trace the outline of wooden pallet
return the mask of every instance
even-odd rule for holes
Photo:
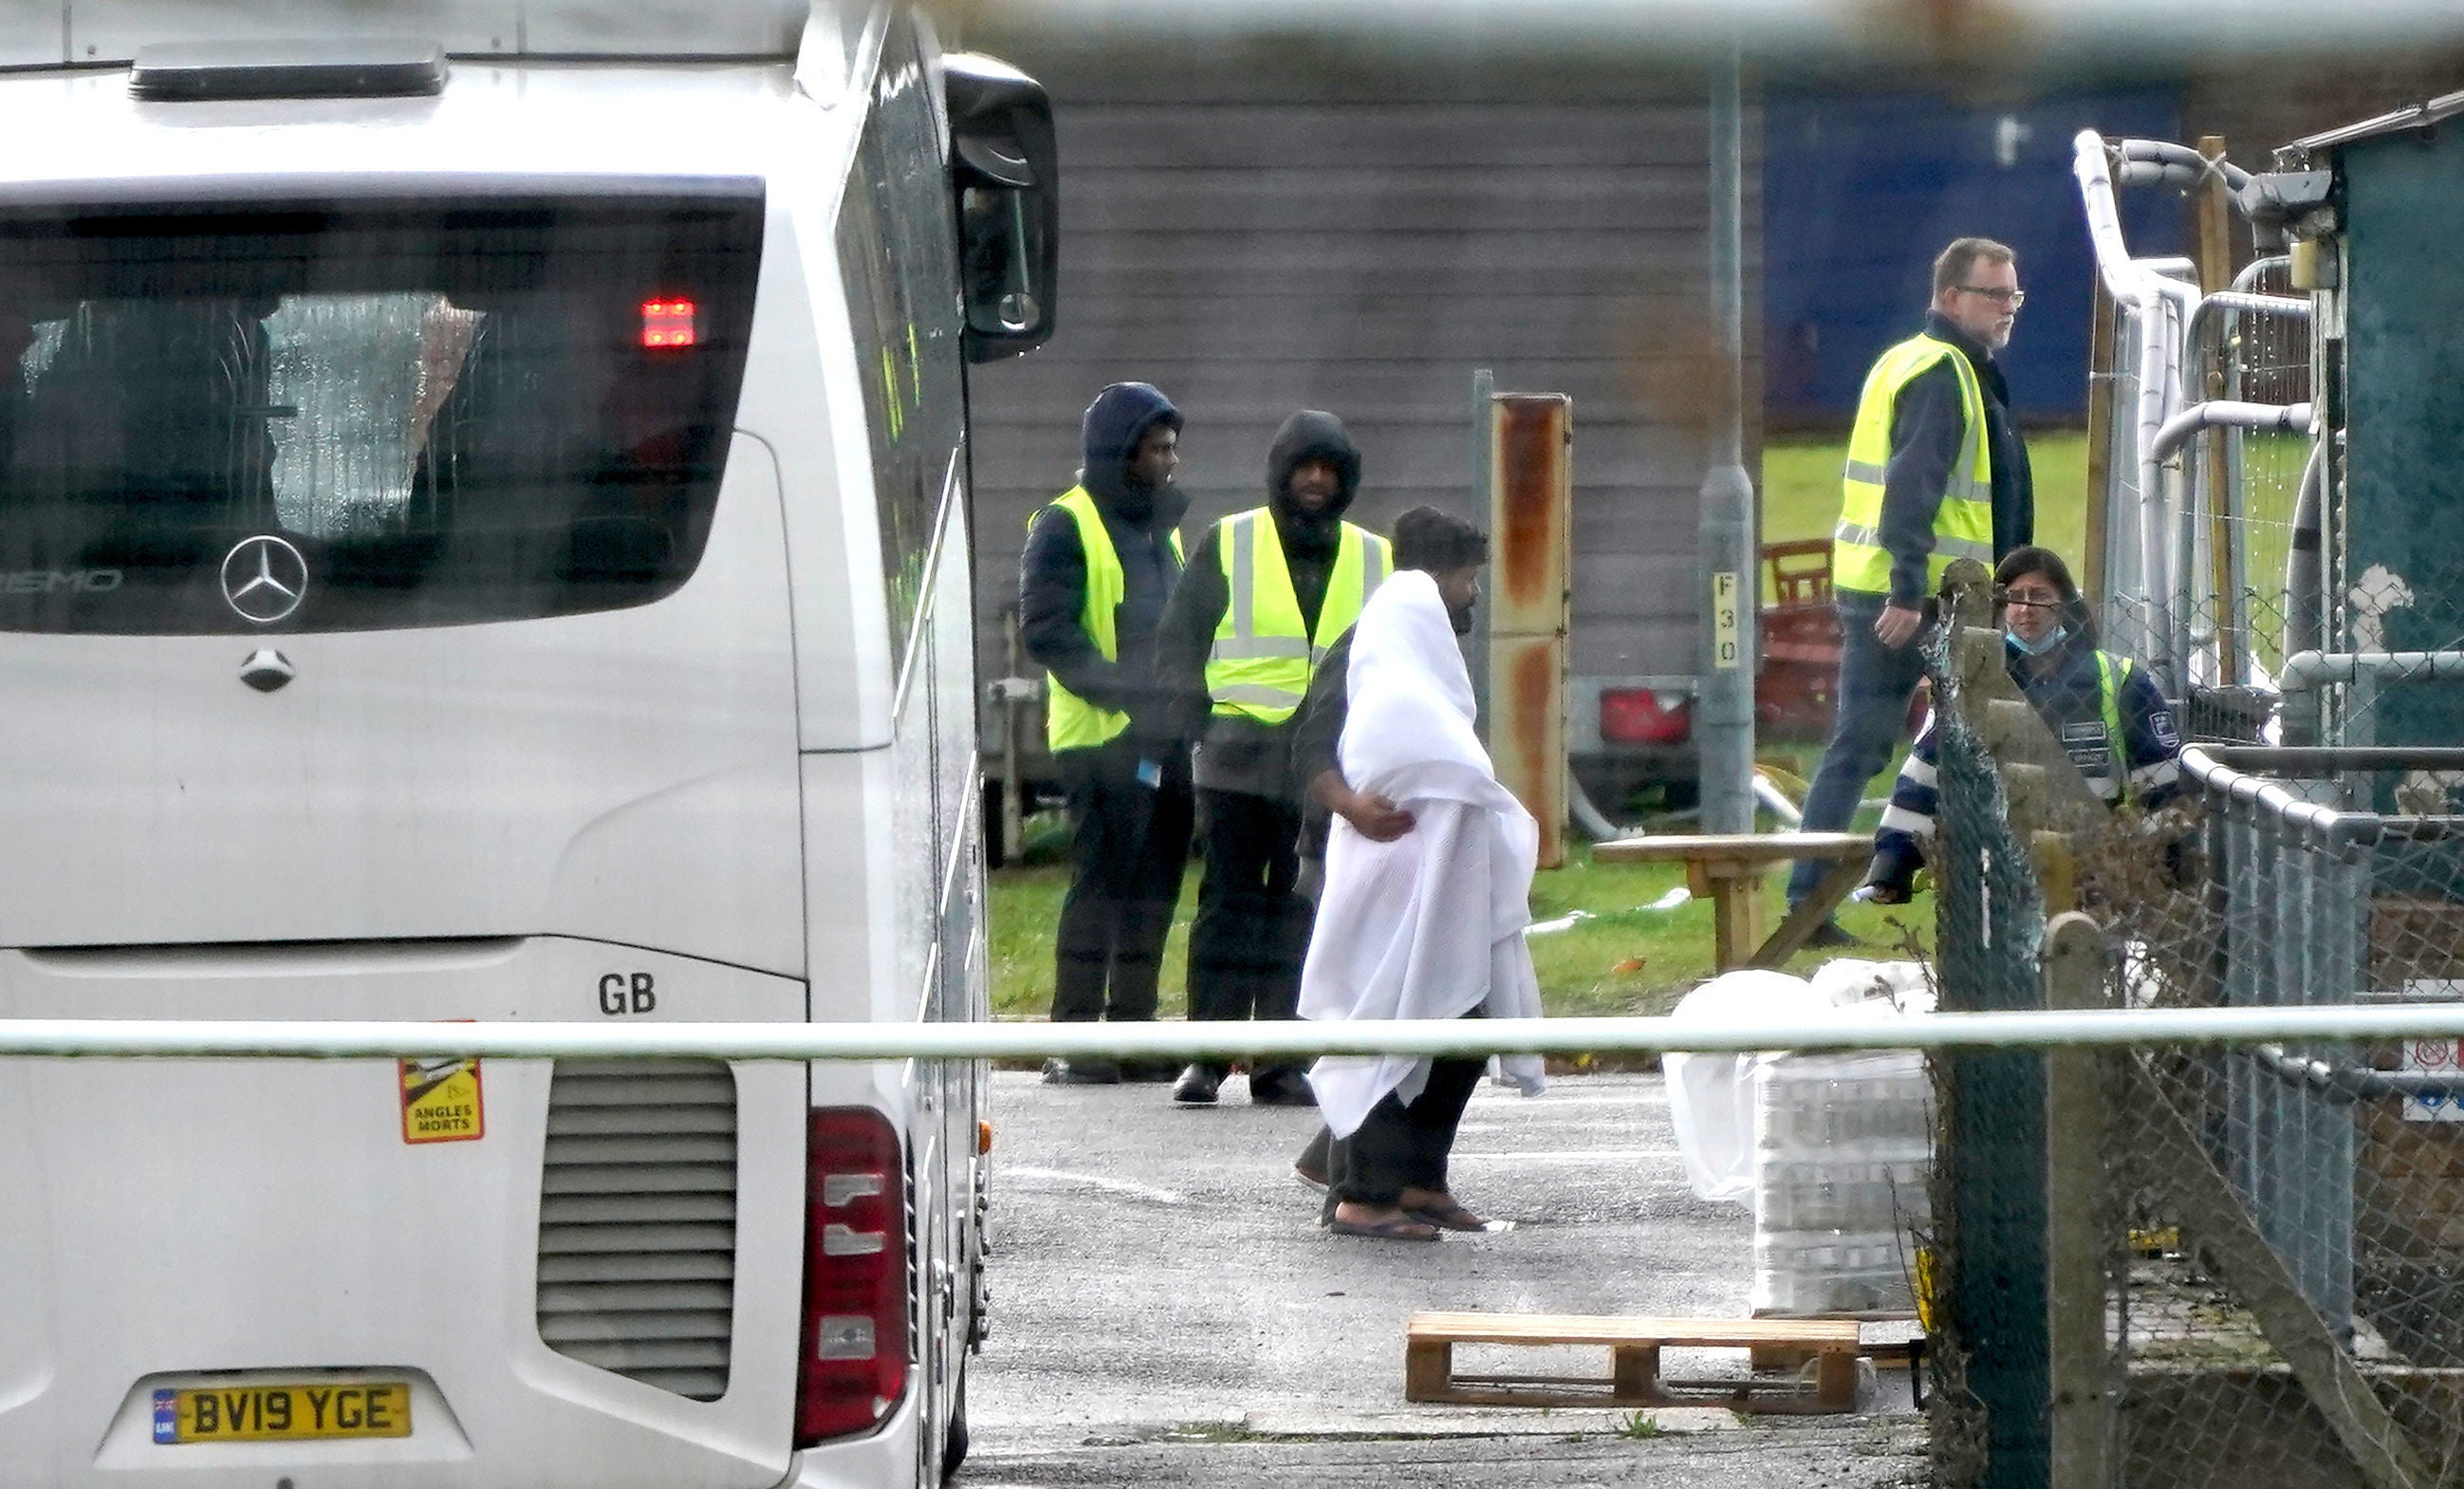
[[[1901,1362],[1922,1357],[1925,1339],[1915,1312],[1908,1310],[1870,1310],[1792,1314],[1757,1311],[1755,1319],[1777,1322],[1833,1322],[1847,1321],[1859,1324],[1859,1354],[1878,1362]],[[1752,1345],[1751,1367],[1755,1371],[1796,1369],[1813,1359],[1818,1351],[1800,1343]]]
[[[1646,1407],[1720,1406],[1747,1411],[1802,1413],[1852,1411],[1855,1408],[1859,1328],[1856,1321],[1695,1319],[1421,1312],[1412,1316],[1406,1334],[1405,1394],[1409,1401],[1485,1405],[1613,1406]],[[1456,1344],[1607,1346],[1612,1360],[1608,1379],[1534,1376],[1459,1375],[1452,1367]],[[1659,1361],[1663,1347],[1757,1348],[1806,1348],[1812,1357],[1811,1388],[1803,1378],[1683,1380],[1662,1376]]]
[[[1915,1313],[1908,1310],[1874,1310],[1810,1315],[1759,1314],[1755,1317],[1779,1322],[1806,1322],[1814,1319],[1855,1322],[1859,1327],[1859,1354],[1880,1365],[1903,1364],[1908,1372],[1913,1405],[1924,1406],[1924,1364],[1927,1338]],[[1815,1351],[1798,1344],[1754,1345],[1750,1357],[1750,1368],[1756,1372],[1798,1369],[1815,1358]]]

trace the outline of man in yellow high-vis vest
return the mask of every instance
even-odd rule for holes
[[[1173,484],[1181,417],[1164,394],[1145,384],[1122,383],[1104,388],[1084,415],[1079,480],[1034,518],[1021,564],[1020,634],[1029,656],[1047,670],[1046,736],[1063,786],[1071,828],[1071,878],[1058,922],[1052,1019],[1059,1021],[1150,1020],[1155,1016],[1160,958],[1186,866],[1194,806],[1187,753],[1153,668],[1155,635],[1181,563],[1177,525],[1185,505]],[[1044,1078],[1061,1084],[1112,1083],[1126,1075],[1168,1078],[1173,1069],[1084,1058],[1048,1061]]]
[[[1192,1019],[1294,1018],[1309,924],[1309,905],[1296,892],[1302,793],[1290,771],[1294,720],[1317,665],[1392,568],[1386,540],[1342,520],[1359,486],[1360,455],[1338,418],[1310,410],[1291,416],[1278,433],[1268,459],[1267,504],[1223,519],[1200,539],[1170,601],[1156,643],[1157,674],[1183,704],[1183,732],[1194,739],[1205,868],[1189,943],[1188,986]],[[1247,1093],[1260,1104],[1313,1104],[1300,1064],[1267,1063],[1251,1069]],[[1228,1067],[1201,1060],[1183,1071],[1173,1096],[1184,1103],[1212,1103]]]
[[[1929,599],[1951,560],[1966,556],[1986,564],[2033,540],[2033,486],[2028,458],[1996,354],[2007,345],[2023,297],[2013,249],[1989,239],[1964,236],[1946,247],[1933,265],[1931,307],[1922,332],[1885,350],[1867,375],[1849,439],[1840,515],[1835,534],[1832,583],[1842,633],[1835,728],[1803,807],[1803,831],[1835,832],[1847,829],[1872,778],[1889,765],[1924,670],[1920,635]],[[1813,892],[1825,869],[1817,860],[1799,861],[1788,885],[1792,905]],[[1827,922],[1813,943],[1837,945],[1849,939]]]

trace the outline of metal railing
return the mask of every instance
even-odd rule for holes
[[[259,1057],[706,1058],[731,1060],[1025,1059],[1048,1057],[1258,1056],[1896,1050],[2035,1049],[2167,1045],[2226,1047],[2352,1039],[2464,1038],[2464,1004],[2129,1009],[1910,1014],[1882,1020],[1851,1012],[1783,1020],[1680,1020],[1664,1016],[1316,1023],[1302,1021],[1127,1024],[928,1023],[639,1025],[210,1020],[0,1019],[0,1057]]]

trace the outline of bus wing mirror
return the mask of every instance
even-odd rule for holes
[[[1049,339],[1054,323],[1058,253],[1058,163],[1050,102],[1042,85],[1007,64],[981,55],[951,54],[942,58],[965,320],[964,347],[969,362],[982,363],[1028,351]]]

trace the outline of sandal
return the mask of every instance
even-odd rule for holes
[[[1479,1233],[1488,1230],[1488,1222],[1459,1203],[1450,1201],[1444,1206],[1410,1209],[1406,1211],[1408,1216],[1441,1230],[1468,1233]]]
[[[1334,1233],[1375,1239],[1418,1242],[1436,1242],[1441,1238],[1441,1231],[1435,1226],[1408,1215],[1400,1215],[1381,1221],[1362,1222],[1330,1218],[1326,1228]]]

